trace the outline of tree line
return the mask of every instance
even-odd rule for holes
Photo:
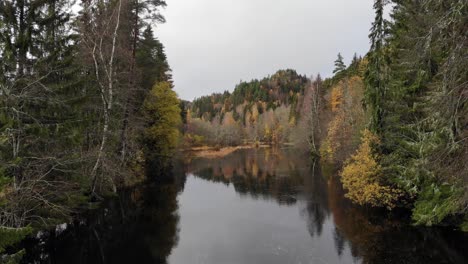
[[[172,79],[163,44],[155,37],[152,26],[165,21],[159,10],[167,5],[164,0],[84,0],[79,2],[79,12],[74,12],[78,6],[75,1],[61,0],[5,0],[0,3],[0,117],[0,254],[3,250],[2,239],[14,231],[20,238],[26,229],[46,226],[68,218],[87,201],[100,200],[103,195],[116,192],[117,187],[134,183],[147,162],[156,159],[164,159],[174,147],[173,138],[180,122],[179,100],[172,90]]]
[[[467,230],[468,186],[468,168],[466,163],[468,151],[467,137],[468,133],[467,54],[466,16],[468,9],[467,1],[435,1],[431,0],[417,1],[394,0],[391,5],[382,0],[375,0],[374,4],[375,18],[370,31],[371,49],[364,58],[353,59],[353,63],[346,67],[340,54],[335,64],[336,68],[333,77],[324,81],[325,91],[320,98],[325,104],[322,115],[326,120],[325,132],[321,138],[320,152],[322,160],[342,163],[341,180],[347,192],[346,196],[354,202],[364,206],[410,209],[414,223],[424,225],[459,225],[463,230]],[[387,8],[390,12],[390,20],[385,19],[384,15]]]
[[[343,185],[350,200],[363,206],[380,207],[390,209],[403,208],[410,210],[414,223],[424,225],[452,225],[467,230],[468,186],[468,148],[467,137],[468,133],[467,54],[466,16],[468,7],[466,1],[456,0],[447,1],[378,0],[374,2],[375,17],[370,30],[370,51],[363,57],[355,55],[347,66],[342,55],[338,53],[332,77],[324,79],[319,75],[309,78],[299,75],[293,70],[282,70],[261,80],[239,83],[232,93],[227,92],[205,96],[185,105],[187,111],[184,129],[184,143],[190,146],[207,145],[234,145],[257,142],[270,144],[291,143],[327,163],[337,164]],[[384,18],[389,12],[389,19]]]
[[[223,146],[228,145],[237,145],[249,143],[261,143],[274,144],[290,142],[293,133],[293,129],[300,115],[300,110],[304,101],[304,95],[310,86],[310,80],[305,76],[298,74],[294,69],[278,70],[277,72],[260,80],[242,81],[234,88],[233,92],[216,93],[198,98],[185,105],[186,114],[183,145],[188,146],[211,145]]]

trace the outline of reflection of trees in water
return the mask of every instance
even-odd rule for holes
[[[239,150],[222,158],[212,159],[201,158],[192,160],[188,163],[188,172],[203,179],[215,182],[220,182],[228,185],[232,184],[235,190],[242,195],[248,195],[255,199],[273,199],[282,204],[290,205],[296,203],[296,196],[304,183],[304,173],[303,168],[307,167],[307,162],[304,158],[294,154],[288,150],[283,150],[276,148],[263,148],[251,150]],[[297,156],[292,159],[291,155]]]
[[[178,227],[179,217],[176,212],[178,206],[176,197],[178,192],[183,186],[184,180],[169,174],[165,176],[159,175],[157,182],[142,185],[138,187],[122,191],[118,197],[105,202],[101,209],[93,210],[82,219],[62,232],[52,232],[43,238],[44,244],[33,241],[28,242],[35,246],[28,247],[28,255],[25,259],[27,263],[40,259],[40,255],[47,256],[42,258],[42,263],[165,263],[173,248],[178,242]]]
[[[313,162],[310,166],[310,170],[309,175],[306,179],[307,197],[307,204],[306,209],[308,217],[307,225],[309,233],[312,237],[316,235],[320,236],[322,232],[324,222],[329,216],[330,212],[329,212],[327,192],[327,183],[321,173],[318,162]]]
[[[347,243],[350,247],[352,255],[356,260],[360,259],[364,263],[425,263],[466,263],[466,257],[462,245],[466,245],[468,238],[462,234],[436,228],[418,228],[402,222],[402,215],[390,214],[384,211],[375,210],[354,206],[343,196],[344,192],[337,177],[331,177],[328,181],[328,201],[335,225],[334,236],[336,252],[341,255]]]
[[[335,227],[334,232],[333,230],[333,235],[335,247],[336,250],[338,255],[340,256],[342,255],[345,248],[345,245],[346,241],[344,237],[341,233],[339,229]]]

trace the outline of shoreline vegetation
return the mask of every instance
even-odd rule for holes
[[[374,0],[375,17],[370,30],[370,50],[362,56],[355,54],[347,66],[342,55],[338,53],[332,77],[302,75],[292,69],[282,69],[261,79],[242,81],[231,91],[202,96],[190,102],[181,100],[176,93],[164,47],[153,31],[154,24],[166,21],[159,11],[166,6],[166,1],[80,1],[80,12],[70,15],[68,0],[15,1],[3,0],[0,4],[0,159],[0,261],[18,262],[22,251],[5,251],[30,234],[59,223],[72,221],[84,208],[103,200],[125,186],[144,179],[156,181],[171,166],[172,156],[184,149],[198,156],[212,159],[224,157],[240,149],[271,146],[292,145],[300,152],[338,167],[337,177],[343,185],[345,196],[356,205],[391,211],[401,209],[410,210],[412,224],[423,226],[448,226],[468,232],[468,50],[466,31],[468,1],[456,0],[387,1]],[[384,19],[389,10],[390,20]]]
[[[213,93],[182,104],[184,116],[183,145],[190,146],[210,145],[219,146],[230,146],[248,142],[262,141],[274,145],[292,141],[297,149],[337,168],[337,176],[342,184],[347,198],[357,205],[365,207],[373,207],[389,211],[402,209],[411,211],[412,224],[424,226],[450,226],[468,232],[468,165],[463,161],[468,159],[468,89],[467,60],[468,44],[465,33],[468,4],[463,1],[392,1],[374,0],[375,18],[371,27],[369,37],[371,45],[369,52],[363,56],[355,54],[348,66],[340,52],[334,62],[333,76],[322,78],[319,74],[309,77],[301,75],[292,69],[280,70],[264,78],[240,82],[232,92]],[[390,20],[385,19],[386,11],[390,11]],[[449,18],[448,23],[438,23]],[[222,155],[215,152],[206,155]]]
[[[194,157],[201,158],[207,158],[211,159],[216,158],[221,158],[230,154],[240,149],[248,149],[255,148],[255,146],[253,145],[242,145],[240,146],[216,147],[205,146],[199,147],[193,147],[189,149],[183,150],[184,153],[191,155]]]
[[[192,147],[185,149],[180,150],[182,153],[188,155],[198,158],[206,158],[210,159],[221,158],[226,156],[238,150],[243,149],[266,148],[272,147],[271,145],[265,144],[244,144],[246,145],[230,146],[220,147],[210,146],[206,146]]]

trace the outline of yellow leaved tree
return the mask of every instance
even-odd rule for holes
[[[379,143],[379,138],[367,129],[363,131],[362,142],[356,152],[346,162],[342,172],[341,173],[341,180],[347,192],[345,196],[360,205],[368,205],[376,207],[386,207],[389,209],[395,208],[397,199],[403,194],[399,190],[383,184],[381,183],[382,177],[382,168],[378,162],[378,155],[374,153],[372,146]]]

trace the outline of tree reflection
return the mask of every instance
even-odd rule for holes
[[[349,244],[352,255],[356,259],[360,259],[362,263],[465,263],[466,258],[460,245],[468,242],[467,237],[463,234],[439,228],[420,228],[411,226],[409,222],[404,221],[404,212],[396,212],[391,214],[384,211],[354,206],[344,197],[344,192],[337,177],[330,177],[328,184],[328,199],[335,226],[334,235],[335,247],[338,254],[342,254],[346,245]]]
[[[203,179],[228,185],[232,184],[236,192],[257,199],[272,199],[282,205],[296,205],[298,200],[303,200],[305,205],[301,213],[305,218],[310,236],[322,239],[325,226],[332,227],[328,231],[334,242],[336,254],[341,257],[345,254],[356,263],[460,263],[467,259],[463,254],[462,246],[468,243],[466,236],[435,228],[427,229],[417,228],[402,220],[405,214],[399,213],[390,214],[385,211],[375,210],[353,206],[344,196],[344,192],[333,164],[321,164],[317,161],[312,162],[305,157],[287,149],[271,149],[241,150],[222,158],[210,159],[196,159],[186,162],[187,172]],[[456,237],[454,241],[447,239]]]
[[[167,263],[167,259],[178,242],[179,222],[177,196],[184,188],[188,173],[203,179],[232,186],[238,194],[255,199],[267,199],[288,207],[286,211],[291,211],[289,206],[296,205],[301,209],[301,216],[305,219],[307,228],[313,243],[319,243],[333,249],[331,259],[359,263],[466,263],[468,237],[462,233],[438,228],[417,228],[403,221],[405,214],[400,212],[389,214],[384,211],[374,210],[353,206],[344,196],[344,192],[332,166],[323,167],[292,151],[271,148],[239,151],[222,158],[183,160],[175,161],[174,168],[171,172],[160,170],[157,164],[147,169],[148,177],[154,180],[122,191],[117,198],[105,201],[99,209],[93,210],[72,225],[58,228],[42,235],[39,242],[35,239],[26,242],[27,256],[23,259],[27,263]]]
[[[264,149],[246,150],[240,150],[230,155],[220,158],[215,159],[199,158],[191,160],[187,162],[187,172],[206,180],[223,183],[227,185],[232,184],[237,193],[243,195],[247,195],[255,199],[273,199],[280,204],[287,205],[295,204],[297,200],[297,195],[304,184],[304,176],[301,170],[307,166],[307,162],[301,157],[291,158],[291,155],[298,156],[287,150],[283,150],[276,148],[262,148]]]
[[[327,192],[327,183],[321,173],[319,165],[317,161],[312,161],[310,167],[310,171],[306,177],[307,185],[306,183],[307,205],[307,212],[308,218],[307,225],[309,233],[312,237],[315,235],[321,236],[324,222],[328,218],[330,213],[329,210]]]
[[[40,242],[33,240],[25,242],[31,244],[28,248],[28,254],[23,261],[27,263],[145,263],[167,263],[167,259],[171,252],[178,242],[178,229],[179,217],[177,213],[178,206],[176,196],[183,187],[185,180],[179,173],[158,172],[156,180],[136,187],[121,191],[118,197],[104,202],[100,209],[92,210],[84,217],[60,232],[51,231],[43,235]]]

